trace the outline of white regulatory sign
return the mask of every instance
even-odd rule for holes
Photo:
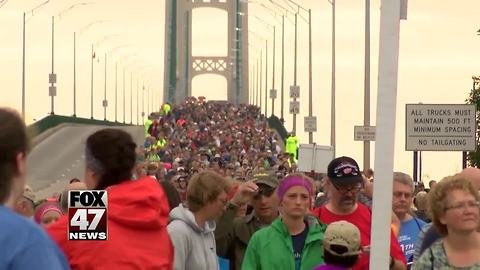
[[[475,105],[463,104],[406,104],[405,119],[406,117],[406,133],[405,146],[407,151],[476,151],[476,110]]]
[[[300,87],[298,86],[290,86],[290,98],[299,98],[300,96]]]
[[[317,121],[316,116],[305,116],[304,119],[304,131],[307,132],[316,132],[317,130]]]
[[[376,127],[374,126],[354,126],[354,141],[375,141]]]
[[[298,101],[290,101],[289,104],[289,110],[290,114],[299,114],[300,110],[300,102]]]
[[[277,98],[277,90],[275,89],[271,89],[270,92],[270,98],[273,99]]]

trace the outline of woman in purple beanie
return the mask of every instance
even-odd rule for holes
[[[303,175],[298,174],[288,176],[280,183],[277,192],[281,217],[276,219],[271,225],[256,232],[252,237],[249,242],[241,269],[309,270],[323,262],[323,236],[326,226],[320,222],[317,218],[308,214],[308,210],[312,202],[313,188],[313,184]]]

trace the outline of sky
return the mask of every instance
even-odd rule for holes
[[[126,121],[136,123],[137,118],[137,78],[139,93],[138,112],[142,111],[142,93],[161,103],[163,87],[165,8],[163,0],[88,0],[84,1],[50,0],[32,15],[29,11],[47,0],[9,0],[0,9],[0,29],[1,51],[0,78],[2,82],[0,93],[0,106],[9,106],[21,111],[22,47],[22,14],[27,11],[26,36],[26,123],[43,118],[52,110],[48,91],[48,75],[51,71],[52,53],[51,28],[52,16],[55,16],[55,57],[54,68],[57,75],[57,96],[55,100],[55,114],[73,115],[73,33],[77,31],[76,46],[76,62],[77,116],[90,117],[91,47],[93,43],[96,57],[94,64],[94,118],[103,119],[102,101],[105,84],[105,53],[107,53],[107,119],[115,120],[115,64],[117,62],[118,120],[123,121],[123,66],[126,71]],[[412,152],[405,150],[405,103],[463,103],[472,86],[471,76],[480,74],[480,36],[475,35],[480,23],[476,13],[480,8],[480,0],[448,1],[423,0],[418,1],[410,0],[408,4],[408,20],[401,22],[394,169],[412,174]],[[365,12],[363,0],[336,0],[336,154],[352,156],[363,166],[363,142],[353,141],[354,125],[363,125],[364,29]],[[330,3],[326,0],[296,0],[303,7],[312,9],[313,53],[313,112],[318,121],[314,141],[318,144],[327,146],[330,142],[331,26],[332,20]],[[193,56],[224,56],[227,51],[226,13],[217,9],[201,8],[193,11]],[[303,132],[303,117],[308,114],[308,25],[299,19],[298,80],[301,90],[301,111],[297,119],[297,133],[302,143],[308,143],[308,134]],[[422,178],[437,180],[461,170],[461,152],[423,152]],[[249,29],[272,42],[272,33],[255,15],[277,26],[275,80],[276,88],[280,85],[280,26],[277,20],[256,3],[250,3]],[[380,8],[380,0],[371,0],[371,124],[375,126]],[[193,80],[193,94],[213,99],[226,99],[226,79],[213,75],[202,75]],[[293,25],[287,20],[285,31],[285,112],[288,112],[288,86],[293,84]],[[250,34],[250,62],[255,63],[258,58],[259,50],[265,46],[263,41]],[[271,87],[272,55],[269,47],[269,88]],[[287,129],[292,129],[292,116],[285,113]],[[280,101],[276,99],[275,114],[280,116]],[[374,167],[374,142],[371,146],[371,163]],[[268,0],[254,0],[272,8]],[[274,0],[286,8],[285,0]],[[131,84],[133,91],[131,112],[130,95]],[[142,85],[149,91],[142,91]],[[272,107],[269,100],[269,114]],[[145,112],[149,108],[145,102]]]

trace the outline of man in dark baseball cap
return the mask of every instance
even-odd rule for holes
[[[227,209],[217,223],[215,234],[217,253],[218,255],[229,259],[231,264],[231,269],[240,270],[248,243],[253,234],[259,229],[269,225],[278,217],[278,198],[276,193],[279,183],[277,177],[267,174],[255,174],[253,179],[240,185],[236,194],[227,205]],[[235,218],[238,208],[245,204],[249,204],[253,209],[252,213],[246,216]]]
[[[328,224],[342,220],[347,221],[355,225],[360,230],[361,240],[361,244],[363,248],[368,248],[370,244],[371,218],[371,212],[368,207],[363,204],[358,202],[358,198],[363,186],[364,181],[358,163],[351,157],[342,156],[332,160],[328,166],[327,176],[325,179],[324,187],[330,199],[326,204],[315,210],[315,214],[323,223]],[[390,246],[390,268],[395,270],[406,269],[406,261],[395,235],[391,231]],[[369,261],[369,254],[361,253],[359,259],[352,269],[357,270],[364,269],[368,269]]]

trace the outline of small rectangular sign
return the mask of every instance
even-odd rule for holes
[[[291,87],[290,85],[290,98],[299,98],[300,96],[300,87],[296,85],[292,85]]]
[[[289,110],[290,114],[299,114],[300,110],[300,102],[298,101],[290,101],[289,106]]]
[[[305,116],[304,119],[304,131],[307,132],[316,132],[317,130],[317,121],[316,116]]]
[[[475,105],[465,104],[406,104],[405,116],[406,122],[406,126],[405,130],[406,134],[405,143],[406,151],[475,151],[476,147],[476,132],[477,128],[476,117],[476,109]]]
[[[70,190],[68,197],[68,240],[108,240],[107,216],[108,198],[107,191],[103,190]]]
[[[375,141],[375,135],[376,127],[374,126],[354,126],[354,141]]]
[[[275,89],[271,89],[270,92],[270,98],[273,99],[277,98],[277,90]]]

